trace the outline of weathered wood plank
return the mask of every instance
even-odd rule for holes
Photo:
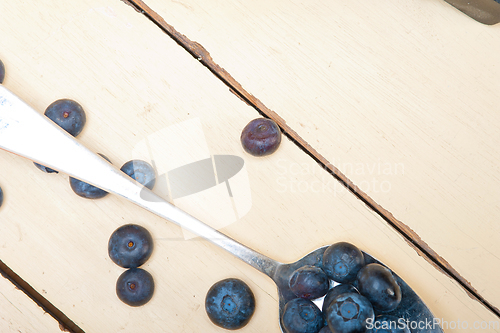
[[[13,332],[34,333],[43,332],[61,332],[58,322],[48,314],[43,311],[39,306],[18,289],[8,280],[0,276],[0,332]]]
[[[252,101],[263,111],[286,122],[322,162],[343,174],[373,201],[379,205],[378,209],[413,238],[422,238],[422,244],[441,256],[438,260],[446,266],[457,270],[464,284],[470,284],[494,306],[499,306],[500,290],[494,282],[500,271],[496,230],[499,211],[496,199],[499,195],[499,155],[496,145],[499,135],[495,102],[500,82],[496,60],[500,45],[499,26],[485,26],[469,18],[444,2],[384,1],[369,6],[364,2],[335,3],[322,1],[288,2],[165,1],[147,0],[147,4],[177,30],[204,46],[216,63],[259,100]]]

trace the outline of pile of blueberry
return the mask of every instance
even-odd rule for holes
[[[304,266],[294,271],[289,281],[289,286],[291,290],[297,297],[285,305],[281,320],[282,326],[287,333],[322,333],[405,332],[409,332],[407,327],[396,326],[391,323],[399,323],[399,318],[388,315],[400,305],[402,296],[400,288],[389,269],[377,263],[365,264],[364,254],[354,245],[344,242],[339,242],[328,247],[325,251],[323,257],[322,268],[314,266]],[[312,300],[316,299],[325,296],[321,311]],[[381,330],[371,329],[371,327],[385,328]],[[336,285],[332,289],[329,285]]]
[[[141,306],[149,302],[153,295],[154,291],[154,281],[152,275],[145,270],[140,268],[151,256],[153,249],[153,240],[148,230],[141,226],[133,224],[128,224],[120,227],[113,232],[108,243],[108,252],[109,256],[114,263],[122,267],[128,269],[117,279],[116,289],[116,293],[119,299],[126,304],[132,306]]]

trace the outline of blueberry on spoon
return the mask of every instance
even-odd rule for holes
[[[357,289],[356,288],[349,284],[339,284],[328,291],[324,299],[322,310],[324,312],[326,312],[326,310],[331,303],[338,295],[349,292],[358,293]]]
[[[373,305],[375,309],[381,312],[386,312],[394,310],[399,304],[402,298],[401,290],[389,269],[377,263],[373,263],[368,265],[367,265],[360,270],[357,277],[357,283],[359,292],[367,298]]]
[[[374,320],[374,312],[371,304],[368,299],[361,295],[356,293],[344,293],[337,296],[331,303],[326,310],[325,317],[329,327],[332,332],[353,333],[362,333],[367,331],[367,325]]]
[[[319,308],[310,300],[302,298],[297,298],[287,302],[284,308],[281,322],[283,327],[287,333],[318,333],[320,329],[324,326],[324,318]]]
[[[306,265],[306,266],[301,267],[293,272],[290,278],[289,283],[290,288],[297,297],[309,299],[315,299],[324,296],[328,292],[329,286],[329,282],[328,278],[322,269],[318,267]]]
[[[382,315],[376,317],[373,324],[372,333],[411,333],[406,323],[404,318],[399,318],[394,316],[386,315]]]
[[[354,245],[346,242],[340,242],[332,245],[325,250],[323,257],[323,269],[329,278],[340,283],[349,283],[355,279],[359,270],[365,265],[363,253]]]

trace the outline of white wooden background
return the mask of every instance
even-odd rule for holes
[[[237,1],[147,1],[149,5],[180,32],[203,45],[220,65],[362,188],[362,184],[389,184],[391,189],[366,186],[366,192],[416,232],[466,278],[487,300],[499,306],[497,242],[498,192],[498,120],[496,101],[499,69],[494,62],[499,47],[499,28],[480,25],[443,2],[384,1],[372,7],[357,1],[349,3],[258,1],[248,4]],[[417,291],[437,317],[449,322],[468,321],[469,329],[450,329],[446,332],[477,332],[470,326],[475,322],[499,322],[498,318],[409,247],[402,237],[317,165],[311,158],[286,139],[277,153],[261,160],[245,155],[238,140],[242,127],[259,114],[229,91],[227,87],[155,25],[122,1],[92,0],[72,2],[49,0],[32,3],[8,1],[0,2],[0,57],[8,70],[4,84],[41,112],[57,98],[73,98],[87,111],[87,125],[78,139],[93,150],[105,154],[118,166],[133,157],[133,147],[163,130],[191,121],[202,125],[204,141],[192,142],[188,153],[183,148],[184,142],[164,142],[163,168],[209,149],[210,153],[243,156],[249,185],[251,210],[221,231],[278,261],[294,261],[317,247],[340,241],[350,241],[385,262]],[[0,183],[6,195],[0,214],[0,258],[86,332],[220,332],[204,313],[204,297],[209,287],[222,278],[235,277],[245,280],[256,294],[256,314],[242,332],[278,332],[277,295],[272,280],[212,245],[196,238],[187,239],[179,228],[112,195],[92,202],[73,195],[65,175],[44,175],[29,161],[0,151]],[[158,283],[153,301],[140,308],[129,308],[117,299],[113,289],[121,271],[107,256],[107,240],[114,229],[125,223],[139,223],[152,231],[157,249],[145,266]],[[4,281],[0,286],[3,298],[1,319],[22,332],[57,332],[59,325]],[[218,211],[199,208],[207,198],[200,195],[185,198],[175,204],[216,227]],[[483,331],[498,333],[498,326]]]

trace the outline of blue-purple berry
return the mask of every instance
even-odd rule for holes
[[[318,333],[320,329],[324,326],[324,318],[319,308],[310,300],[302,298],[297,298],[289,301],[284,307],[281,322],[282,326],[285,330],[286,333]]]
[[[131,268],[120,275],[117,281],[116,288],[116,293],[119,299],[126,304],[134,307],[141,306],[150,301],[153,296],[155,287],[154,280],[150,273],[140,268]]]
[[[0,207],[2,206],[4,198],[4,196],[2,188],[0,186]]]
[[[325,318],[329,327],[332,332],[353,333],[362,333],[368,330],[367,325],[374,320],[374,311],[372,306],[368,299],[361,295],[356,293],[343,293],[334,298],[333,300],[327,308],[325,314]]]
[[[328,292],[329,286],[329,282],[328,278],[322,269],[318,267],[306,265],[294,271],[291,276],[289,282],[289,286],[292,291],[297,297],[309,299],[315,299],[324,296]]]
[[[339,284],[328,291],[324,299],[322,310],[324,312],[326,312],[327,307],[330,305],[334,298],[341,294],[349,292],[359,293],[358,292],[355,287],[349,284]]]
[[[242,131],[240,139],[243,147],[246,152],[254,156],[266,156],[275,152],[278,148],[281,142],[281,133],[279,128],[273,120],[265,118],[258,118],[249,122]]]
[[[151,235],[147,229],[141,226],[133,224],[128,224],[120,227],[114,231],[110,237],[108,244],[108,253],[113,262],[118,265],[125,268],[134,268],[143,265],[151,256],[153,249],[153,240]]]
[[[156,179],[156,173],[152,165],[145,161],[136,159],[127,162],[122,166],[120,170],[135,180],[149,189],[153,189]]]
[[[238,279],[230,278],[219,281],[214,284],[207,293],[205,301],[205,309],[210,320],[216,325],[225,329],[234,330],[244,327],[250,320],[255,310],[255,299],[252,291],[246,283]]]
[[[360,270],[357,277],[357,284],[359,292],[367,298],[373,305],[375,309],[381,312],[388,312],[394,310],[399,304],[402,298],[401,289],[394,278],[391,271],[387,268],[377,263],[373,263],[368,265],[367,265]]]
[[[83,198],[92,199],[97,199],[105,197],[109,193],[101,189],[92,185],[72,177],[69,177],[70,185],[73,191],[79,196]],[[104,155],[99,153],[99,155],[109,162],[111,161]]]
[[[86,122],[86,116],[84,111],[80,104],[75,101],[68,99],[61,99],[54,102],[47,107],[44,114],[50,119],[70,134],[75,137],[81,133]]]
[[[363,253],[354,245],[346,242],[339,242],[328,247],[325,251],[323,257],[323,269],[329,278],[340,283],[349,283],[355,280],[358,272],[365,264]]]

